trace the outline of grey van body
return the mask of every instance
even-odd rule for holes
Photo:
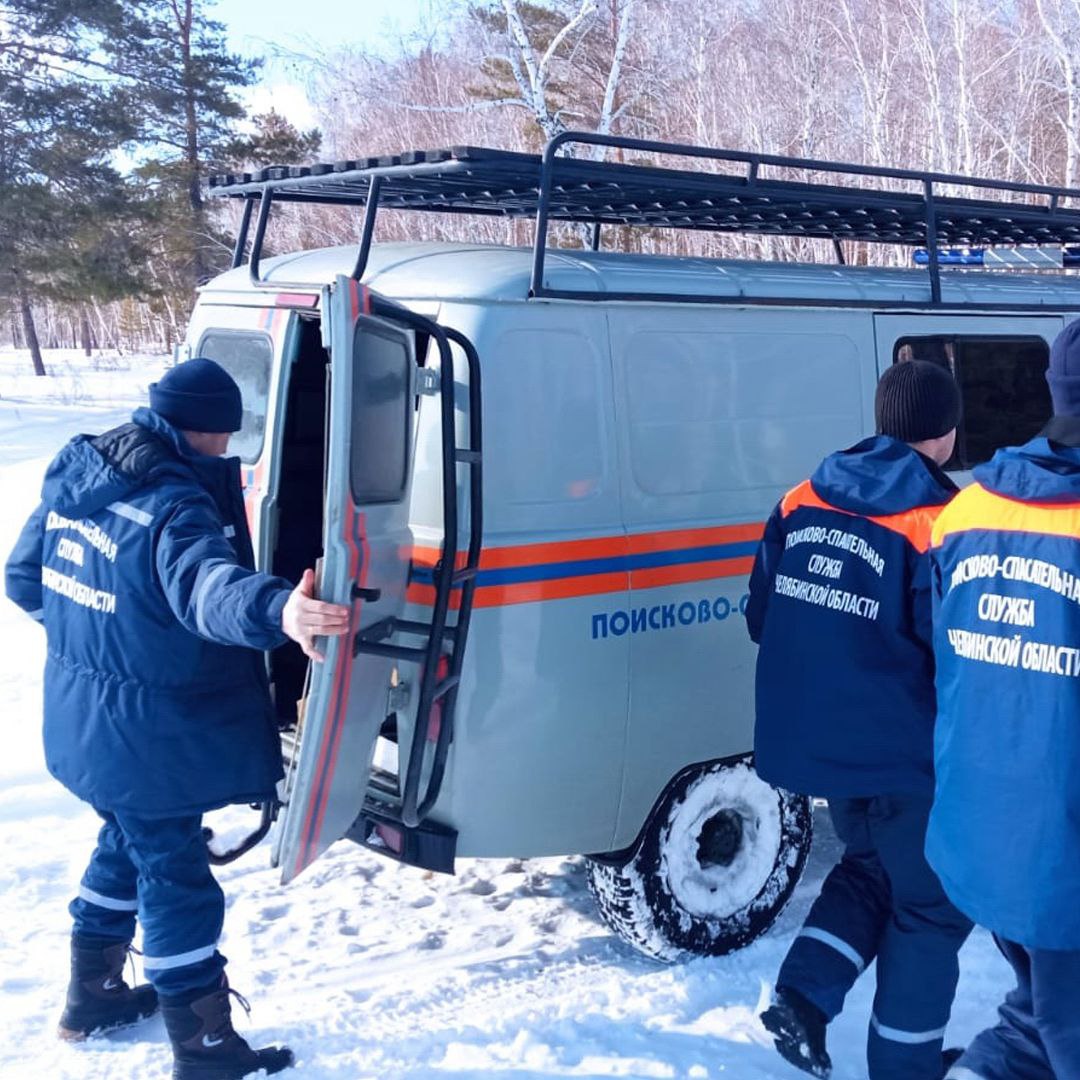
[[[245,495],[260,565],[291,577],[318,560],[320,594],[350,606],[350,634],[326,642],[326,664],[309,666],[293,645],[267,657],[290,763],[272,855],[288,882],[342,836],[407,863],[452,872],[455,857],[585,854],[589,883],[608,925],[646,954],[663,959],[736,950],[767,930],[792,893],[808,857],[812,820],[808,795],[774,790],[756,776],[752,760],[754,654],[744,627],[747,579],[769,509],[827,453],[871,433],[875,382],[888,365],[918,357],[950,368],[965,400],[952,469],[961,477],[1000,446],[1032,437],[1050,414],[1045,374],[1050,341],[1080,310],[1080,288],[1065,267],[1080,266],[1080,189],[783,157],[582,132],[562,132],[539,155],[463,145],[212,177],[208,193],[233,200],[241,214],[231,270],[202,289],[185,349],[218,359],[241,381],[246,420],[232,447],[244,460]],[[650,229],[649,242],[679,230],[831,242],[839,266],[624,255],[599,251],[612,226]],[[379,209],[535,219],[532,250],[457,244],[374,244]],[[359,246],[262,258],[272,209],[290,203],[362,208]],[[911,270],[846,266],[864,244],[912,257]],[[554,224],[593,244],[591,253],[549,247]]]
[[[915,301],[925,295],[925,274],[907,271],[561,252],[547,258],[551,283],[571,288],[827,299],[835,307],[731,306],[528,300],[530,250],[444,244],[394,244],[375,248],[365,282],[377,291],[466,332],[484,360],[487,459],[485,548],[763,521],[780,496],[807,475],[824,454],[873,432],[873,387],[902,337],[954,335],[1055,337],[1064,315],[948,314],[948,303],[1080,305],[1072,279],[979,272],[945,276],[944,310],[896,312],[844,307],[845,300]],[[737,612],[746,576],[479,610],[474,620],[455,737],[471,746],[468,766],[453,756],[436,815],[457,827],[460,855],[539,855],[612,850],[630,845],[663,788],[686,764],[743,753],[752,747],[752,650]],[[274,258],[264,265],[268,290],[254,291],[243,268],[224,273],[202,290],[188,345],[196,354],[220,307],[271,302],[275,281],[321,288],[351,267],[354,249],[340,247]],[[615,612],[718,598],[731,602],[730,619],[618,634],[603,628]],[[435,454],[430,417],[420,419],[410,521],[419,540],[437,541],[438,470],[423,467]],[[287,363],[275,379],[278,397],[287,391]],[[486,765],[493,760],[520,766],[493,774]],[[567,494],[570,485],[588,482],[587,495]]]
[[[529,298],[531,250],[448,244],[385,244],[373,248],[363,282],[379,294],[464,333],[475,344],[483,366],[484,548],[447,769],[432,819],[456,833],[456,854],[467,857],[630,852],[672,782],[692,766],[739,759],[752,749],[754,652],[741,615],[756,540],[773,505],[827,453],[872,433],[874,384],[904,346],[984,350],[996,379],[1014,358],[1024,387],[1064,322],[1080,312],[1080,289],[1067,274],[943,273],[941,304],[926,305],[926,275],[921,271],[548,251],[545,285],[597,294],[591,301]],[[354,264],[355,248],[335,248],[264,259],[259,287],[238,267],[202,288],[186,342],[189,355],[211,354],[225,362],[260,336],[260,358],[238,368],[252,422],[241,435],[259,563],[274,569],[277,544],[292,525],[278,495],[290,382],[305,349],[315,348],[322,291]],[[438,402],[423,396],[417,415],[408,520],[415,552],[436,549],[441,539]],[[424,617],[424,583],[409,582],[406,617]],[[651,293],[649,301],[604,300],[605,293]],[[412,721],[399,712],[398,745],[405,746]],[[1020,403],[1020,428],[1043,405]],[[469,379],[462,357],[455,351],[455,380]],[[390,711],[400,688],[381,687]],[[1007,392],[1001,424],[1009,430]],[[459,397],[459,430],[467,420]]]

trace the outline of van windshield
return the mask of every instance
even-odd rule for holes
[[[210,330],[204,334],[199,345],[198,355],[214,360],[229,372],[240,386],[243,408],[242,428],[230,439],[229,452],[239,456],[244,463],[252,464],[260,457],[263,445],[273,357],[273,347],[271,339],[263,333],[227,330]]]

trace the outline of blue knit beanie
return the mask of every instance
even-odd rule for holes
[[[210,433],[238,432],[242,425],[242,405],[240,389],[229,373],[213,360],[199,357],[182,363],[171,369],[157,382],[149,386],[150,408],[179,430]]]
[[[1051,344],[1049,364],[1046,376],[1050,389],[1054,415],[1059,416],[1080,417],[1080,319],[1068,324]]]

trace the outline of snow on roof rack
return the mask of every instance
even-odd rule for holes
[[[621,225],[831,239],[842,262],[842,239],[926,248],[931,304],[941,303],[939,247],[1080,244],[1080,209],[1062,202],[1080,199],[1080,189],[908,170],[882,168],[567,131],[549,141],[543,155],[465,146],[301,166],[282,166],[210,178],[209,194],[246,202],[232,265],[242,266],[254,205],[260,208],[249,260],[252,282],[260,285],[259,264],[271,204],[280,202],[365,206],[365,219],[354,276],[363,275],[378,208],[537,218],[531,296],[595,298],[597,294],[552,290],[544,284],[544,257],[550,220],[592,225],[594,249],[598,248],[603,225]],[[681,156],[744,166],[737,174],[560,156],[561,149],[573,143],[653,155]],[[762,177],[763,167],[853,177],[863,186]],[[916,190],[902,191],[884,186],[887,181],[913,184]]]

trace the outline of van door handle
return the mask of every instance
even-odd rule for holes
[[[381,589],[377,588],[364,588],[354,583],[351,593],[354,600],[362,600],[373,603],[379,600],[381,596]]]

